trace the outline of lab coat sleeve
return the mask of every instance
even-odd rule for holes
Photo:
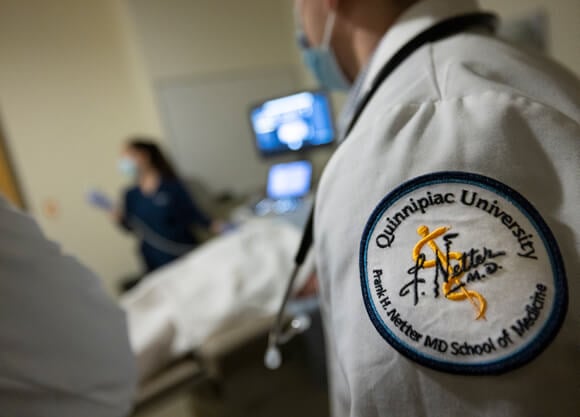
[[[580,189],[576,184],[580,162],[580,121],[573,118],[551,107],[514,93],[489,91],[459,98],[451,98],[414,107],[414,115],[396,137],[396,141],[406,148],[409,172],[412,176],[445,170],[472,172],[492,177],[522,193],[540,212],[553,227],[565,221],[578,230],[578,217],[573,215],[571,203],[580,201]]]
[[[393,105],[388,96],[378,96],[353,133],[339,149],[326,168],[317,201],[316,248],[321,276],[321,292],[331,337],[330,345],[337,358],[332,365],[334,403],[347,409],[336,415],[364,415],[361,404],[380,404],[393,415],[424,415],[424,405],[439,405],[440,409],[433,409],[433,415],[473,415],[473,404],[486,404],[476,415],[487,416],[498,415],[525,416],[533,414],[571,416],[578,410],[577,371],[579,337],[578,328],[580,324],[577,304],[573,301],[559,333],[542,354],[520,369],[489,381],[490,377],[465,377],[427,370],[416,363],[406,360],[378,335],[365,309],[358,276],[361,235],[377,205],[394,189],[418,176],[447,171],[459,171],[488,176],[507,185],[521,194],[535,207],[555,235],[566,267],[569,300],[579,300],[580,219],[577,212],[580,202],[579,174],[580,158],[580,120],[542,103],[511,92],[487,91],[461,97],[447,97],[439,100]],[[408,259],[389,265],[395,271],[408,269]],[[365,342],[365,355],[360,354],[361,341]],[[453,395],[456,386],[461,386],[461,395]],[[408,389],[408,380],[416,384],[413,391]],[[542,397],[541,392],[550,392],[550,398]]]
[[[105,293],[96,276],[74,258],[64,255],[59,247],[46,239],[33,219],[10,207],[0,197],[0,414],[12,417],[69,417],[88,416],[121,417],[129,414],[134,396],[136,381],[135,359],[130,349],[125,314]]]
[[[388,191],[415,177],[443,171],[458,171],[488,176],[512,188],[524,196],[538,211],[555,235],[565,262],[571,294],[577,289],[580,253],[580,217],[577,210],[580,203],[580,188],[578,182],[580,171],[580,118],[514,92],[486,91],[481,93],[415,104],[395,106],[380,116],[382,122],[373,129],[377,140],[358,157],[376,161],[366,166],[367,176],[380,175],[385,176],[384,187],[379,186],[384,180],[377,181],[378,193],[371,192],[366,196],[371,201],[380,201]]]

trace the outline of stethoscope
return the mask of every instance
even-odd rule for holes
[[[364,111],[381,86],[387,79],[406,59],[423,46],[466,31],[474,27],[485,27],[494,32],[498,20],[495,14],[488,13],[475,13],[454,17],[444,20],[415,37],[398,51],[383,67],[376,77],[367,93],[359,103],[346,132],[346,137],[350,134],[358,122]],[[265,366],[270,369],[278,369],[282,363],[282,357],[279,347],[288,342],[295,336],[308,330],[310,326],[310,318],[305,315],[296,316],[290,320],[290,324],[287,329],[283,329],[285,312],[297,277],[313,243],[314,208],[313,208],[305,227],[298,251],[294,260],[294,268],[291,274],[283,299],[276,316],[274,324],[269,333],[268,344],[264,359]]]

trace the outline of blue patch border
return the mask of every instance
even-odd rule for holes
[[[362,235],[359,258],[360,280],[365,307],[374,326],[379,333],[393,348],[406,357],[422,365],[435,370],[454,374],[469,375],[497,375],[511,371],[526,365],[542,353],[550,344],[560,331],[568,310],[568,291],[566,274],[563,259],[557,242],[551,230],[535,207],[522,195],[508,186],[496,180],[479,174],[455,171],[443,171],[417,177],[404,183],[391,192],[378,204],[368,221]],[[534,340],[518,351],[503,359],[477,364],[460,364],[443,361],[424,355],[403,342],[386,326],[377,311],[372,300],[368,283],[367,258],[369,239],[382,216],[392,205],[411,193],[426,186],[451,183],[475,185],[496,193],[511,202],[528,218],[546,247],[553,273],[555,296],[549,318]]]

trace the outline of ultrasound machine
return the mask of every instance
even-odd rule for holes
[[[266,197],[255,204],[254,209],[255,214],[259,216],[270,214],[285,214],[296,210],[303,201],[309,194],[311,190],[312,180],[312,164],[308,161],[297,161],[295,162],[285,163],[273,165],[269,170],[266,191]]]
[[[254,214],[259,216],[272,215],[283,215],[300,209],[308,199],[313,183],[313,171],[312,164],[306,158],[309,150],[333,145],[335,140],[335,131],[330,100],[327,94],[321,91],[305,91],[265,101],[252,107],[250,111],[250,119],[258,153],[264,158],[270,158],[286,154],[294,155],[297,160],[292,162],[275,164],[270,167],[267,180],[266,197],[253,205]]]

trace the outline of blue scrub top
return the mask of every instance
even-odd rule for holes
[[[157,191],[150,195],[143,194],[140,188],[136,186],[128,190],[125,194],[125,209],[122,224],[127,230],[132,230],[131,218],[136,218],[139,222],[144,224],[156,234],[172,242],[184,245],[189,245],[193,249],[198,243],[192,231],[192,225],[199,225],[209,229],[211,221],[197,206],[181,182],[174,179],[163,179]],[[171,262],[180,256],[175,253],[167,253],[144,240],[140,242],[140,250],[148,272],[152,271]]]

